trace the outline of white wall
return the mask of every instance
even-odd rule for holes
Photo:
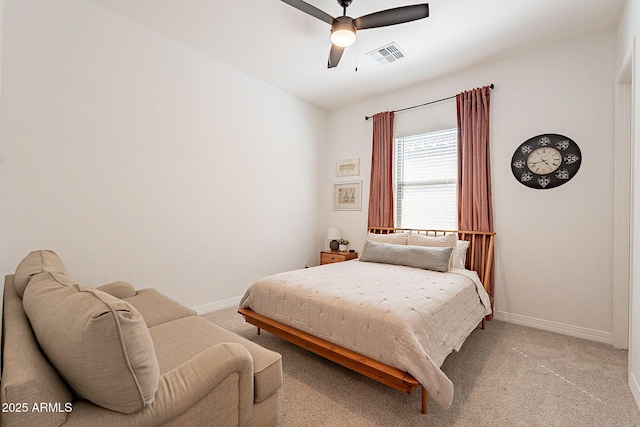
[[[640,34],[640,0],[627,0],[619,24],[617,45],[616,72],[621,73],[625,66],[625,62],[629,54],[633,60],[631,66],[631,102],[632,110],[631,125],[632,129],[631,133],[633,154],[632,209],[632,247],[630,303],[630,328],[629,363],[629,383],[637,404],[640,408],[640,262],[640,71],[637,64],[640,57],[640,50],[638,44],[638,38]]]
[[[48,248],[57,250],[77,282],[95,286],[115,280],[127,280],[139,287],[154,287],[189,306],[196,307],[215,302],[234,302],[257,277],[299,267],[318,257],[317,212],[317,155],[325,140],[326,112],[84,0],[5,0],[4,11],[0,147],[0,242],[0,266],[5,274],[12,273],[20,259],[33,249]]]
[[[4,4],[4,0],[0,0],[0,94],[2,90],[2,59],[3,33],[4,33],[3,29],[3,25],[4,17],[3,19]],[[0,118],[0,125],[1,123],[1,116]]]
[[[371,122],[364,122],[364,116],[382,111],[398,109],[450,96],[465,90],[494,83],[496,87],[491,96],[491,154],[496,236],[496,267],[495,306],[497,318],[611,343],[612,321],[612,269],[614,96],[615,33],[607,32],[578,39],[474,69],[428,84],[352,105],[330,112],[327,163],[321,169],[325,173],[322,203],[327,214],[326,226],[341,227],[357,250],[363,246],[367,222],[366,202],[368,194],[371,148]],[[575,178],[565,185],[549,190],[533,190],[522,185],[511,176],[510,161],[514,151],[526,139],[542,133],[560,133],[572,138],[579,144],[583,155],[582,167]],[[345,179],[335,178],[333,169],[335,160],[360,157],[363,162],[364,208],[359,212],[331,211],[331,183]],[[455,102],[448,102],[396,114],[396,132],[431,129],[439,122],[455,122]]]
[[[2,56],[3,36],[3,24],[4,18],[3,20],[4,8],[4,0],[0,0],[0,95],[2,92],[2,62],[3,54]],[[0,319],[2,319],[3,309],[3,305],[0,303]],[[2,127],[2,117],[0,114],[0,130]],[[0,302],[2,301],[3,297],[4,296],[0,296]],[[0,139],[0,148],[2,143],[2,139]],[[0,156],[0,163],[2,158]],[[0,165],[1,167],[1,162]]]

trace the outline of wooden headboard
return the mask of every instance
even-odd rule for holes
[[[408,232],[421,234],[429,236],[441,236],[454,233],[458,233],[458,239],[470,241],[470,245],[467,251],[466,265],[468,269],[476,271],[482,282],[485,289],[493,301],[492,290],[490,284],[490,280],[492,271],[494,248],[494,232],[471,231],[455,230],[441,230],[419,229],[370,227],[367,232],[377,234],[388,234]]]

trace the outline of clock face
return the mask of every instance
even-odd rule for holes
[[[562,157],[559,151],[554,148],[548,147],[540,147],[531,152],[527,159],[527,166],[530,170],[539,175],[544,175],[555,171],[560,165],[562,161]]]
[[[527,187],[538,189],[548,189],[557,187],[569,181],[577,172],[580,166],[582,156],[579,148],[573,140],[562,135],[554,134],[543,134],[529,139],[520,145],[513,155],[511,162],[512,173],[517,180]]]

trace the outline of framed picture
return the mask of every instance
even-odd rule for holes
[[[358,176],[360,173],[360,159],[349,159],[347,160],[341,160],[336,162],[336,177],[347,176]]]
[[[349,182],[335,183],[334,187],[333,210],[361,210],[361,185],[362,181],[356,181],[354,182]]]

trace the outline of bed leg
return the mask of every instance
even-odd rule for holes
[[[421,390],[422,406],[421,410],[422,414],[427,414],[427,407],[428,393],[424,386],[421,386]]]
[[[481,329],[484,330],[485,330],[486,324],[486,317],[482,319],[481,325]]]

